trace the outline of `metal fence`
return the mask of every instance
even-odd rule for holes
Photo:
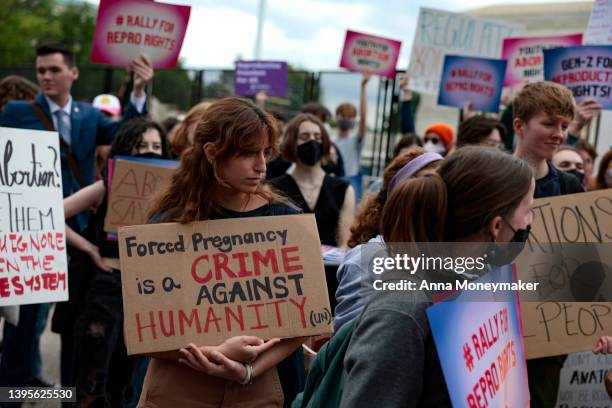
[[[368,130],[364,144],[361,164],[364,174],[379,175],[390,157],[395,139],[399,131],[399,117],[397,79],[390,80],[374,77],[368,87],[368,109],[367,118]],[[361,75],[342,71],[290,71],[288,75],[288,93],[286,98],[269,98],[268,105],[270,109],[283,114],[289,118],[298,112],[303,104],[310,101],[318,101],[334,112],[336,105],[348,100],[358,106]],[[173,110],[186,111],[192,106],[203,100],[213,100],[233,95],[234,70],[214,69],[172,69],[174,70],[157,70],[149,90],[155,98]],[[76,100],[90,101],[97,95],[103,93],[112,93],[124,98],[129,88],[129,74],[123,69],[93,65],[84,65],[79,67],[79,79],[73,84],[72,95]],[[35,65],[16,65],[14,66],[0,66],[0,78],[9,75],[20,75],[36,82]]]

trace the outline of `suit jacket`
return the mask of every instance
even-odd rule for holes
[[[89,184],[94,183],[95,173],[95,150],[97,145],[111,144],[118,129],[128,119],[147,114],[145,106],[141,115],[130,102],[121,121],[113,122],[91,105],[73,100],[71,116],[71,149],[75,157],[84,180]],[[5,107],[3,113],[0,117],[0,126],[25,129],[46,130],[27,101],[11,101]],[[81,189],[77,179],[69,168],[67,159],[62,152],[61,160],[63,195],[66,197]],[[44,96],[40,93],[33,102],[39,105],[52,122],[50,108]],[[87,215],[79,216],[79,230],[86,225]]]

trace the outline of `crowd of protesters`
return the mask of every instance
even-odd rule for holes
[[[431,124],[422,135],[417,135],[408,78],[400,80],[401,131],[382,178],[364,186],[362,154],[366,132],[368,72],[362,76],[358,106],[348,100],[335,108],[335,116],[322,104],[310,101],[290,119],[267,109],[265,94],[253,99],[230,97],[194,105],[183,118],[171,117],[158,124],[147,113],[146,87],[155,74],[150,62],[144,55],[132,61],[133,91],[124,109],[115,95],[99,95],[92,105],[73,100],[70,89],[79,76],[72,51],[60,44],[47,43],[36,48],[37,85],[15,75],[0,80],[0,127],[58,131],[62,148],[62,174],[69,261],[69,301],[56,304],[50,319],[51,304],[20,305],[17,319],[7,319],[4,325],[0,377],[0,387],[53,386],[42,374],[40,338],[48,322],[61,339],[61,386],[76,386],[77,406],[206,407],[307,407],[328,406],[358,407],[451,406],[450,399],[425,312],[429,301],[401,292],[383,296],[364,285],[363,258],[376,255],[366,251],[366,243],[403,242],[524,242],[531,223],[533,199],[612,188],[612,149],[599,158],[581,132],[602,110],[590,99],[577,106],[569,89],[546,81],[526,84],[511,102],[511,121],[506,123],[494,115],[485,116],[465,109],[457,129],[443,122]],[[325,391],[308,387],[302,344],[313,344],[303,338],[264,341],[254,336],[236,336],[220,344],[185,344],[178,359],[127,355],[123,331],[123,307],[118,245],[103,231],[109,191],[107,159],[118,155],[179,160],[167,190],[152,203],[149,223],[177,222],[314,213],[321,243],[349,250],[335,273],[332,295],[335,334],[310,369],[336,371]],[[531,407],[554,407],[564,355],[527,361]],[[604,336],[595,347],[596,353],[612,353],[612,339]],[[612,378],[609,373],[605,383],[611,393]]]

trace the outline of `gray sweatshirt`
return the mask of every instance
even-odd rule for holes
[[[345,378],[341,407],[387,408],[400,407],[452,407],[425,310],[432,304],[427,302],[424,296],[411,291],[375,292],[356,325],[344,361]]]

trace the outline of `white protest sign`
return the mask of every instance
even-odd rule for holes
[[[589,21],[583,40],[583,45],[603,45],[612,44],[612,0],[595,0],[593,3],[591,14]]]
[[[500,58],[502,50],[502,43],[504,38],[517,36],[524,32],[524,25],[516,23],[477,17],[428,8],[421,7],[409,63],[408,72],[410,76],[410,88],[415,91],[431,94],[437,94],[445,55],[450,54],[454,55],[490,58]]]
[[[63,206],[59,137],[56,132],[0,128],[0,155],[2,162],[0,166],[0,306],[54,302],[68,300],[67,261],[65,247],[65,226]]]
[[[581,352],[568,355],[560,374],[560,383],[557,401],[556,408],[580,408],[584,407],[595,408],[608,408],[612,406],[612,401],[608,395],[605,388],[604,380],[607,370],[612,369],[612,355],[596,355],[591,352]]]

